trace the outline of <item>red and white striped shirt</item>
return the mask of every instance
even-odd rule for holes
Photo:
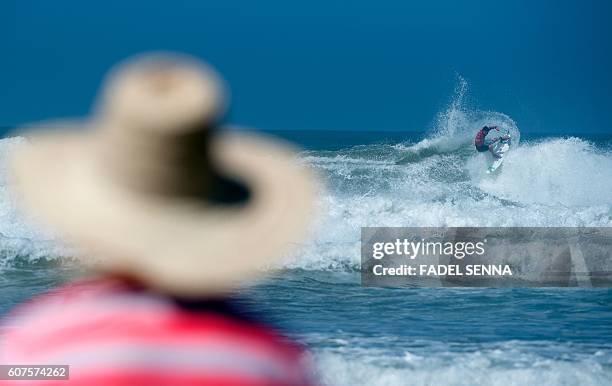
[[[98,280],[80,282],[62,287],[18,307],[8,319],[9,323],[1,340],[0,363],[19,365],[70,365],[69,380],[28,382],[27,385],[116,385],[120,386],[157,385],[273,386],[312,385],[310,361],[307,352],[266,325],[241,319],[223,312],[185,309],[169,298],[133,288],[119,280]],[[24,381],[0,381],[0,385],[25,385]]]

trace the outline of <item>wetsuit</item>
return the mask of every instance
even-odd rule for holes
[[[476,135],[474,143],[477,151],[480,152],[485,152],[489,150],[489,145],[486,143],[485,138],[489,131],[493,129],[495,127],[492,127],[484,126]]]

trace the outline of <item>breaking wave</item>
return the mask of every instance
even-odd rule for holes
[[[612,226],[612,154],[609,147],[574,137],[521,140],[521,135],[514,121],[505,114],[468,108],[466,101],[467,83],[462,78],[448,107],[438,114],[432,129],[422,138],[409,138],[399,143],[379,143],[359,145],[337,150],[312,150],[301,153],[301,161],[311,166],[323,176],[325,187],[319,198],[321,216],[312,230],[310,240],[281,265],[285,268],[313,270],[354,271],[359,268],[359,247],[360,227],[368,226]],[[18,210],[8,188],[6,157],[15,146],[21,145],[24,140],[19,138],[0,139],[0,266],[54,259],[65,254],[65,249],[57,247],[52,237],[35,229]],[[514,143],[497,175],[487,175],[485,171],[489,161],[486,155],[474,153],[472,142],[475,131],[486,124],[494,124],[511,133]]]
[[[522,141],[518,128],[512,119],[501,113],[475,110],[465,107],[466,83],[462,78],[448,109],[438,115],[434,129],[422,139],[409,139],[401,143],[360,145],[336,151],[308,151],[303,154],[303,160],[325,176],[327,189],[320,197],[321,211],[324,215],[307,244],[291,259],[285,263],[284,267],[318,270],[358,270],[360,262],[360,226],[484,226],[495,227],[526,226],[553,227],[612,226],[612,152],[606,143],[599,144],[575,137],[554,137]],[[495,124],[512,134],[513,144],[498,174],[492,175],[485,173],[490,162],[489,155],[476,153],[473,148],[473,135],[485,125]],[[531,266],[536,262],[523,262]]]

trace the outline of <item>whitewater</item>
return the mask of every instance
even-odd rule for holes
[[[460,226],[501,227],[521,226],[542,227],[612,227],[612,149],[609,141],[597,143],[576,137],[544,137],[522,141],[519,129],[511,118],[501,113],[468,109],[465,105],[467,83],[462,80],[449,107],[438,115],[435,126],[423,139],[409,138],[400,143],[378,143],[354,146],[336,151],[314,150],[304,152],[303,161],[313,167],[326,181],[326,191],[321,195],[320,210],[324,215],[315,229],[311,243],[287,263],[287,267],[309,269],[358,269],[360,260],[359,245],[360,227]],[[500,173],[493,175],[485,174],[490,161],[488,154],[476,153],[473,146],[474,133],[485,125],[496,125],[513,136],[513,145],[506,157]]]
[[[319,215],[306,240],[278,266],[280,272],[275,278],[244,293],[245,304],[261,311],[267,318],[312,348],[321,379],[328,385],[497,385],[514,384],[599,385],[612,383],[612,291],[605,289],[390,289],[362,288],[359,282],[360,228],[367,226],[461,226],[612,227],[612,147],[609,139],[589,139],[578,136],[529,136],[521,133],[516,123],[504,113],[480,110],[467,104],[467,83],[461,78],[449,105],[439,113],[428,131],[393,142],[374,132],[366,143],[341,147],[322,138],[318,147],[302,151],[299,160],[314,169],[324,182],[317,209]],[[1,314],[27,297],[53,287],[77,271],[69,250],[58,244],[53,235],[18,209],[18,198],[11,194],[7,160],[12,150],[26,141],[22,138],[0,139],[0,289],[2,293]],[[473,134],[484,125],[496,125],[512,134],[513,144],[499,173],[490,176],[485,173],[489,160],[473,150]],[[533,268],[541,261],[523,262]],[[609,262],[601,262],[604,269],[612,269]]]

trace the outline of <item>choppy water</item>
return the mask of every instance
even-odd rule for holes
[[[359,284],[359,239],[361,226],[612,226],[612,150],[610,138],[558,137],[522,137],[514,121],[502,113],[473,110],[464,105],[465,85],[461,83],[451,104],[437,118],[433,129],[426,133],[415,134],[296,132],[282,134],[307,146],[300,159],[317,170],[326,183],[318,202],[321,216],[302,246],[282,263],[277,277],[247,292],[249,302],[280,327],[309,344],[315,354],[324,382],[334,385],[402,385],[406,384],[507,385],[595,385],[612,384],[612,289],[390,289],[362,288]],[[55,285],[75,270],[63,257],[68,253],[25,222],[5,188],[11,183],[3,178],[0,182],[0,312],[5,312],[15,303]],[[498,176],[486,176],[487,156],[473,152],[471,142],[475,131],[484,124],[497,124],[512,133],[514,143]],[[21,140],[5,139],[0,142],[2,158]],[[0,169],[6,162],[0,158]]]
[[[605,385],[612,380],[612,292],[608,290],[562,289],[383,289],[359,287],[357,274],[297,270],[285,274],[279,280],[257,288],[253,301],[275,318],[278,324],[292,331],[314,348],[323,378],[328,384],[339,385],[567,385]]]

